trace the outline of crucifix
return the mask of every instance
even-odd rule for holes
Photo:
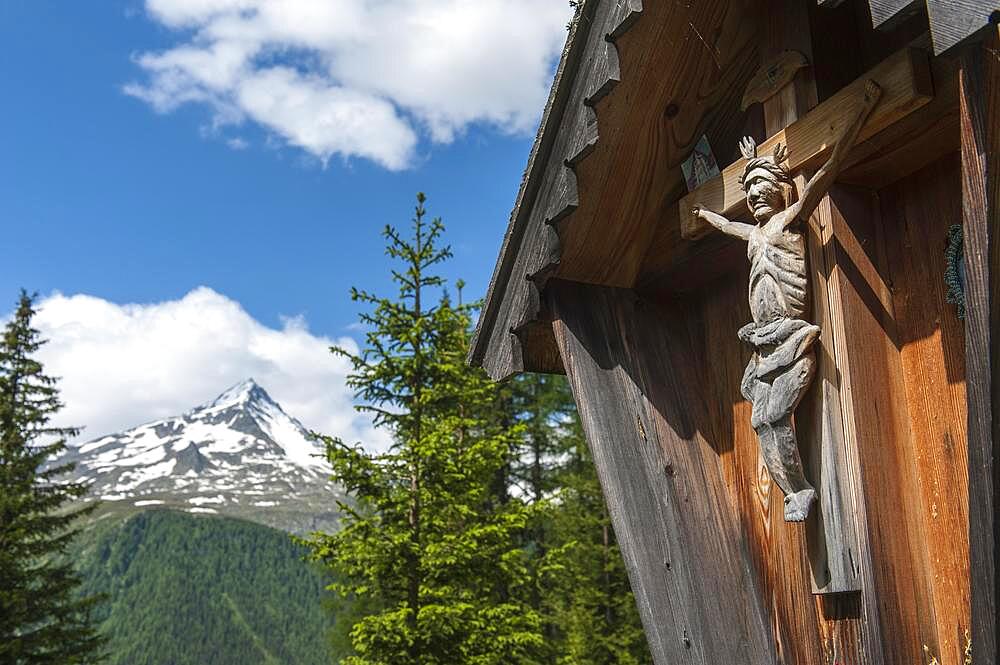
[[[926,53],[904,48],[798,118],[784,114],[781,104],[794,83],[780,87],[781,93],[754,90],[754,95],[765,100],[765,118],[771,135],[759,145],[742,144],[743,158],[723,168],[722,173],[682,198],[678,205],[682,238],[693,242],[719,229],[713,219],[746,243],[752,265],[750,294],[771,295],[776,305],[769,312],[767,302],[751,303],[752,323],[741,331],[753,354],[740,390],[752,404],[751,423],[763,441],[759,463],[790,499],[783,505],[786,519],[807,519],[806,533],[815,594],[859,590],[861,572],[858,545],[864,526],[864,498],[857,494],[859,466],[851,406],[840,393],[851,388],[844,367],[842,289],[847,288],[839,267],[840,243],[857,244],[827,193],[842,167],[857,163],[856,144],[874,139],[862,149],[868,155],[878,143],[877,135],[934,98]],[[772,190],[789,195],[788,199],[775,195]],[[783,412],[793,413],[791,424]],[[740,218],[756,224],[739,224]]]
[[[739,330],[738,337],[754,349],[740,386],[743,396],[753,404],[751,423],[758,435],[764,460],[772,478],[784,494],[784,520],[791,522],[804,522],[816,498],[816,491],[804,473],[791,417],[815,376],[816,365],[812,345],[821,332],[819,327],[804,320],[807,302],[806,241],[800,228],[829,190],[866,121],[881,96],[881,88],[872,79],[865,83],[863,102],[855,118],[837,142],[827,162],[806,182],[797,200],[788,205],[782,186],[790,184],[793,178],[782,165],[786,160],[787,148],[778,142],[771,155],[759,156],[753,138],[745,137],[740,147],[746,162],[740,183],[756,224],[734,221],[698,205],[692,206],[692,214],[724,233],[747,242],[750,263],[749,302],[753,321]]]

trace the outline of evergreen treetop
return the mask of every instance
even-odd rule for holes
[[[35,357],[43,342],[31,322],[35,314],[33,297],[22,291],[16,312],[0,337],[0,662],[18,665],[53,663],[86,663],[99,661],[102,640],[90,623],[90,612],[99,598],[78,598],[75,591],[81,582],[65,557],[66,547],[77,532],[72,526],[77,517],[93,508],[65,509],[65,504],[87,493],[83,484],[61,482],[58,476],[72,469],[67,466],[46,467],[47,460],[64,450],[66,438],[77,434],[76,429],[52,426],[51,419],[61,408],[55,379],[46,375]]]
[[[390,271],[399,291],[391,300],[354,288],[351,296],[371,309],[360,316],[369,328],[361,353],[333,348],[354,365],[349,381],[364,404],[359,409],[373,413],[377,425],[388,428],[394,437],[390,450],[376,454],[333,438],[325,438],[335,478],[355,500],[340,507],[346,516],[339,533],[315,536],[311,543],[315,557],[334,569],[335,590],[343,597],[360,599],[368,613],[350,629],[355,656],[342,662],[352,665],[435,665],[533,663],[542,643],[538,614],[524,601],[530,581],[519,536],[530,518],[526,504],[507,495],[502,479],[522,429],[498,409],[498,389],[482,372],[465,366],[472,307],[453,304],[434,268],[452,256],[449,247],[438,245],[444,227],[439,219],[426,221],[425,196],[419,193],[409,238],[386,226],[387,254],[401,266]]]

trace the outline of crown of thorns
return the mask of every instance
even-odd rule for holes
[[[747,161],[741,180],[741,186],[746,187],[746,183],[756,178],[761,177],[778,182],[787,183],[792,182],[789,173],[781,164],[787,159],[788,153],[786,146],[779,143],[775,147],[770,157],[757,157],[757,145],[752,137],[747,136],[740,141],[740,151]]]

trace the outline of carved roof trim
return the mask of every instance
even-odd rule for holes
[[[578,207],[575,167],[593,151],[598,139],[594,105],[612,91],[620,80],[619,57],[615,42],[635,23],[642,11],[642,0],[585,0],[570,31],[520,189],[469,354],[469,363],[484,367],[497,380],[522,371],[562,371],[549,327],[541,324],[541,291],[560,262],[561,248],[555,225]]]
[[[504,293],[509,283],[513,267],[527,228],[531,210],[540,189],[545,167],[549,160],[574,82],[584,60],[585,49],[599,0],[582,0],[570,28],[539,127],[537,132],[491,280],[470,349],[468,360],[471,365],[481,366],[491,337],[492,328],[496,323]]]

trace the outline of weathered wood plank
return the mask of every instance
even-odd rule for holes
[[[643,5],[642,0],[615,0],[616,4],[615,8],[612,13],[607,34],[608,38],[613,41],[625,33],[639,18],[643,10]]]
[[[497,266],[470,355],[470,362],[482,365],[493,378],[501,379],[521,371],[560,371],[550,363],[555,341],[544,337],[551,327],[531,325],[539,314],[539,294],[558,259],[552,252],[561,245],[552,242],[549,226],[569,218],[579,205],[575,170],[598,143],[597,115],[587,105],[606,102],[608,94],[621,77],[617,46],[613,42],[627,36],[642,14],[640,0],[592,0],[584,4],[584,12],[575,25],[569,50],[563,59],[555,90],[530,162],[529,168]],[[541,343],[543,347],[537,354],[523,347],[529,343]],[[530,364],[535,359],[547,362],[544,366]]]
[[[875,230],[878,238],[862,238],[866,247],[886,245],[892,285],[890,311],[894,312],[894,340],[899,352],[906,411],[910,421],[910,439],[919,498],[906,507],[916,515],[923,528],[916,544],[924,549],[925,578],[933,598],[935,638],[924,637],[929,653],[945,664],[962,664],[970,625],[968,515],[967,420],[963,326],[952,305],[945,303],[945,255],[940,249],[951,225],[961,218],[960,165],[958,154],[950,155],[878,193],[882,220]]]
[[[958,59],[936,57],[932,62],[934,98],[927,104],[856,148],[851,154],[838,181],[878,189],[896,182],[948,154],[959,151],[958,92]]]
[[[997,479],[1000,438],[1000,319],[1000,176],[1000,65],[997,56],[1000,40],[994,28],[985,44],[971,48],[963,54],[960,81],[960,102],[966,317],[966,364],[968,411],[970,547],[973,655],[977,664],[996,663],[1000,658],[1000,622],[997,567],[1000,562],[1000,533],[996,513],[1000,498],[1000,484]]]
[[[993,15],[1000,10],[1000,3],[995,0],[926,0],[927,8],[935,54],[942,54],[964,43],[989,25]]]
[[[821,327],[814,389],[801,403],[796,420],[807,468],[820,491],[819,511],[809,526],[809,547],[814,593],[836,593],[862,590],[860,567],[866,556],[859,548],[858,530],[865,528],[865,512],[860,485],[858,463],[854,449],[856,442],[845,421],[845,408],[849,408],[850,395],[844,395],[841,362],[844,357],[841,338],[844,324],[838,285],[832,277],[836,259],[824,250],[832,243],[832,203],[827,196],[808,221],[805,231],[809,257],[812,312],[811,321]],[[795,182],[801,191],[805,179],[798,175]]]
[[[621,79],[621,74],[618,50],[615,44],[605,38],[603,43],[598,46],[597,55],[590,74],[591,79],[585,101],[587,105],[593,106],[611,92]]]
[[[919,492],[899,354],[895,344],[896,337],[889,275],[878,255],[877,230],[882,226],[873,195],[863,190],[855,191],[840,187],[831,192],[828,211],[822,215],[828,234],[824,252],[828,268],[834,330],[834,351],[837,360],[846,449],[858,471],[851,481],[857,484],[859,529],[865,554],[859,565],[862,582],[861,606],[865,638],[864,651],[886,664],[921,662],[923,645],[936,650],[937,643],[932,621],[933,607],[926,563],[928,554],[921,529]]]
[[[552,281],[547,292],[555,318],[554,329],[628,571],[655,663],[775,665],[775,652],[746,547],[725,486],[717,454],[692,425],[692,417],[703,409],[682,315],[639,300],[631,291]]]
[[[581,105],[577,111],[577,118],[575,122],[577,128],[574,133],[572,142],[567,150],[566,165],[572,168],[593,151],[599,139],[598,121],[596,113],[591,106]]]
[[[748,84],[741,101],[741,109],[745,110],[752,104],[762,102],[772,97],[786,85],[790,83],[799,70],[809,65],[807,58],[800,52],[793,50],[787,50],[762,64]]]
[[[577,127],[566,128],[563,119],[568,109],[576,109],[583,105],[587,81],[588,64],[598,39],[604,38],[592,28],[596,21],[606,21],[608,4],[594,1],[585,3],[579,16],[572,26],[550,94],[497,261],[474,337],[470,346],[469,363],[483,367],[493,379],[501,379],[526,369],[550,370],[528,364],[521,348],[521,342],[511,329],[519,320],[533,287],[523,278],[538,268],[528,264],[528,255],[537,256],[539,252],[531,249],[543,224],[544,203],[538,205],[552,188],[553,182],[565,168],[566,146],[570,143],[566,133],[575,134]]]
[[[891,29],[896,26],[910,16],[923,10],[925,6],[924,0],[868,0],[873,27],[884,30]]]
[[[745,288],[749,268],[742,256],[730,264],[730,274],[690,300],[692,309],[699,314],[684,317],[699,326],[691,333],[691,339],[704,340],[693,361],[703,374],[699,388],[710,409],[706,418],[695,422],[695,427],[704,434],[719,456],[760,582],[761,593],[769,618],[774,641],[783,663],[799,665],[825,665],[854,652],[852,640],[843,638],[843,633],[851,634],[857,619],[842,615],[828,622],[821,618],[808,598],[811,582],[805,528],[783,521],[783,495],[772,482],[761,457],[758,437],[750,425],[751,405],[740,394],[739,386],[750,352],[733,333],[751,318]]]
[[[818,325],[821,331],[817,345],[816,376],[795,417],[795,425],[808,477],[819,493],[816,509],[807,525],[807,539],[813,592],[818,594],[853,592],[862,589],[858,568],[866,555],[859,550],[858,523],[864,526],[864,508],[856,479],[859,474],[857,466],[848,466],[848,454],[854,440],[846,440],[836,339],[839,296],[829,278],[834,265],[824,250],[830,229],[824,222],[824,213],[831,205],[827,196],[804,228],[808,252],[812,311],[810,321]],[[773,136],[791,125],[817,103],[817,83],[813,76],[798,75],[776,94],[763,102],[765,131]],[[773,50],[796,47],[810,53],[811,41],[808,35],[808,18],[804,6],[786,3],[771,8],[769,47]],[[798,192],[805,186],[805,173],[794,176]]]
[[[827,155],[855,113],[865,81],[872,78],[882,86],[883,96],[859,135],[859,142],[868,139],[930,101],[933,93],[926,55],[911,49],[905,49],[891,57],[819,105],[799,120],[767,139],[758,149],[759,154],[769,154],[778,143],[786,145],[789,151],[787,166],[791,171],[817,166]],[[731,218],[745,211],[745,196],[740,183],[745,161],[741,159],[726,167],[721,175],[711,180],[681,199],[679,205],[682,238],[695,239],[707,233],[712,228],[691,213],[692,206],[699,205]]]
[[[554,225],[578,208],[579,202],[576,177],[572,170],[564,166],[558,171],[553,185],[546,198],[547,206],[544,213],[543,222],[547,225]]]

